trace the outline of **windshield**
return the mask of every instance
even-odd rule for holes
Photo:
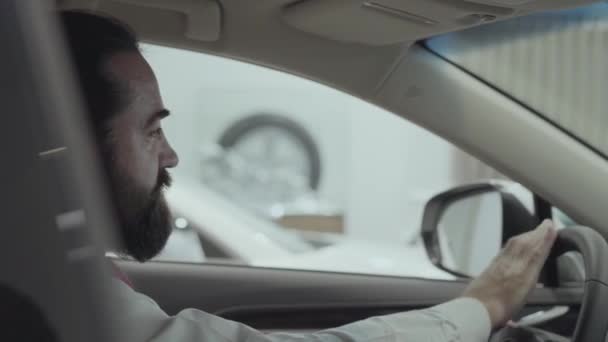
[[[608,106],[608,98],[605,93],[608,86],[608,68],[606,62],[608,55],[608,4],[601,3],[590,7],[574,10],[549,12],[520,18],[459,32],[447,34],[427,41],[427,45],[431,50],[490,84],[560,127],[604,156],[608,155],[608,135],[606,131],[608,118],[605,111]]]

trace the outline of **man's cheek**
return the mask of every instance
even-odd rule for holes
[[[151,191],[155,189],[157,182],[158,174],[156,170],[156,169],[151,166],[144,166],[140,173],[141,177],[139,181],[141,182],[141,184],[145,185],[145,188]]]
[[[140,185],[150,190],[154,188],[156,184],[158,175],[157,159],[150,155],[146,153],[141,153],[141,154],[133,156],[133,162],[135,165],[133,177],[137,180]]]

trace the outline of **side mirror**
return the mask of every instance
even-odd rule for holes
[[[500,184],[490,183],[479,183],[459,187],[437,195],[428,202],[424,211],[421,234],[430,259],[438,267],[459,277],[474,277],[479,275],[499,252],[506,241],[510,238],[525,232],[537,224],[537,219],[514,195],[506,191]]]

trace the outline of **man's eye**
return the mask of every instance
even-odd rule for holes
[[[157,129],[153,131],[152,131],[151,135],[155,137],[160,136],[162,133],[162,128],[159,128]]]

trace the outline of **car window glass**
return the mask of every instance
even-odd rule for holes
[[[451,279],[450,275],[434,266],[429,259],[420,236],[422,214],[426,202],[436,194],[462,184],[487,179],[507,180],[501,174],[431,133],[371,104],[317,83],[273,70],[221,57],[147,44],[143,46],[143,51],[157,75],[166,107],[175,113],[163,123],[166,136],[180,156],[180,165],[173,171],[174,184],[166,193],[179,237],[173,238],[157,260],[179,260],[186,262],[224,262],[263,267]],[[510,183],[525,203],[531,203],[531,194],[523,187]]]
[[[604,156],[608,155],[608,118],[605,114],[608,102],[605,90],[608,86],[608,69],[605,65],[608,58],[608,3],[602,2],[589,7],[572,10],[553,11],[515,19],[448,34],[428,40],[426,44],[431,50],[490,84],[533,110],[590,146]]]
[[[572,218],[561,210],[553,206],[552,211],[552,217],[556,225],[559,229],[569,226],[573,226],[577,225],[577,222],[572,219]]]

